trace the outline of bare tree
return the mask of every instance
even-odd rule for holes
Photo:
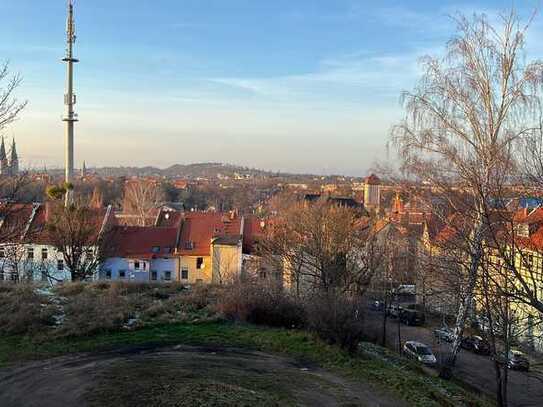
[[[112,250],[111,243],[111,234],[106,213],[80,205],[73,205],[68,207],[60,206],[57,201],[51,210],[47,224],[48,237],[58,252],[62,254],[65,266],[70,273],[72,281],[81,281],[92,277],[95,273],[99,266]]]
[[[148,226],[154,222],[153,216],[157,208],[163,203],[164,197],[163,192],[159,184],[146,180],[130,180],[125,186],[123,208],[125,213],[136,216],[139,226]]]
[[[26,107],[27,101],[21,102],[15,97],[15,92],[22,82],[21,76],[17,74],[11,74],[9,67],[9,63],[5,62],[0,68],[0,130],[1,130],[16,120],[21,111]]]
[[[0,236],[1,262],[0,274],[2,274],[4,279],[9,279],[16,282],[22,282],[28,280],[27,270],[23,266],[21,261],[25,252],[25,248],[24,239],[30,217],[32,213],[33,207],[31,203],[25,202],[24,196],[26,195],[27,188],[31,185],[31,181],[27,174],[23,174],[11,177],[0,177]]]
[[[275,263],[277,268],[285,271],[292,286],[298,295],[316,291],[341,290],[360,296],[364,294],[380,262],[381,248],[377,245],[367,217],[360,217],[357,212],[348,208],[338,207],[323,200],[313,204],[297,203],[278,217],[275,221],[270,235],[260,243],[261,254],[268,259],[268,263]]]
[[[473,305],[473,298],[484,249],[485,234],[493,229],[492,202],[495,193],[502,190],[514,168],[512,153],[517,142],[538,127],[538,117],[540,89],[543,79],[543,64],[538,61],[526,64],[522,56],[527,26],[521,26],[515,12],[502,16],[500,27],[493,27],[485,16],[477,15],[470,19],[461,16],[457,18],[458,33],[448,44],[445,58],[426,57],[422,62],[424,74],[417,88],[412,92],[404,92],[403,99],[407,112],[406,119],[393,129],[393,136],[403,160],[403,169],[441,193],[446,199],[457,196],[459,191],[464,193],[460,210],[466,227],[459,230],[463,235],[465,260],[463,270],[465,275],[464,292],[457,314],[451,364],[455,361],[468,315]],[[456,207],[457,202],[450,201],[451,207]]]

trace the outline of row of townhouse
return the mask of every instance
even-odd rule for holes
[[[469,226],[460,215],[453,214],[446,223],[431,218],[425,222],[417,255],[419,266],[416,275],[417,301],[424,304],[430,310],[449,315],[454,315],[459,306],[464,279],[462,264],[466,267],[468,261],[465,257],[466,231]],[[495,214],[499,221],[504,223],[506,229],[513,227],[514,232],[508,232],[497,242],[492,238],[484,239],[484,251],[490,261],[489,273],[493,274],[494,282],[506,278],[503,284],[513,283],[519,285],[519,279],[507,263],[511,261],[524,280],[529,283],[529,288],[539,300],[543,299],[543,207],[523,209]],[[514,331],[519,340],[534,349],[543,352],[543,314],[533,307],[519,300],[510,299],[510,316]],[[480,315],[480,310],[475,305],[471,312],[474,318]],[[518,287],[521,292],[527,287]]]
[[[188,284],[203,283],[221,283],[240,274],[242,267],[244,234],[246,218],[216,213],[202,213],[192,212],[185,215],[176,227],[167,227],[153,226],[149,227],[119,226],[115,227],[111,236],[114,254],[107,259],[100,269],[99,278],[104,279],[138,281],[177,281]]]
[[[521,209],[514,214],[514,244],[507,245],[504,254],[512,260],[514,270],[520,274],[521,278],[527,286],[521,288],[519,280],[512,275],[512,279],[520,291],[529,290],[538,301],[543,302],[543,208],[539,207],[533,209]],[[511,299],[511,316],[516,326],[514,327],[521,340],[537,351],[543,352],[543,314],[533,307],[515,299]],[[493,250],[492,254],[496,260],[496,263],[506,267],[502,258]]]
[[[108,229],[105,239],[107,243],[107,256],[97,269],[93,279],[137,281],[176,281],[187,284],[206,283],[223,283],[241,274],[245,258],[249,258],[259,234],[263,233],[265,224],[253,216],[244,217],[231,212],[227,214],[207,212],[180,213],[171,210],[159,211],[154,226],[125,226],[119,222],[111,208],[95,210],[96,223],[103,230]],[[10,205],[9,211],[3,211],[0,220],[0,280],[19,280],[23,279],[53,283],[70,280],[70,273],[64,262],[64,257],[52,244],[47,234],[48,206],[43,204],[28,205]],[[93,255],[94,248],[87,248],[87,255]]]
[[[64,257],[52,243],[46,226],[50,215],[50,206],[42,204],[17,204],[5,203],[0,206],[0,280],[11,281],[46,281],[50,284],[70,280],[70,273],[65,264]],[[99,225],[98,230],[111,220],[111,208],[94,211]]]

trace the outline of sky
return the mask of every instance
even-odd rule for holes
[[[417,61],[424,55],[440,55],[455,29],[451,14],[482,12],[494,16],[511,6],[512,0],[474,0],[465,2],[442,0],[377,1],[359,0],[76,0],[77,40],[75,54],[81,61],[75,68],[78,122],[75,135],[77,167],[85,160],[88,166],[168,166],[176,163],[223,162],[270,170],[324,174],[364,175],[377,162],[395,159],[386,147],[391,127],[403,117],[400,92],[414,88],[421,73]],[[16,96],[30,103],[17,122],[1,131],[6,137],[15,137],[23,164],[28,168],[62,168],[64,147],[63,100],[65,81],[64,65],[66,0],[1,0],[0,60],[9,60],[11,69],[23,76],[23,82]],[[537,16],[528,37],[528,57],[543,56],[543,16]],[[528,15],[540,0],[515,1],[521,15]]]

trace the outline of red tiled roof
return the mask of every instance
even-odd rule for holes
[[[111,241],[112,251],[115,257],[133,258],[142,259],[149,259],[159,257],[169,257],[173,255],[176,247],[178,232],[178,228],[148,227],[124,226],[118,226],[113,229],[111,236]]]
[[[518,223],[532,224],[537,223],[543,223],[543,208],[537,208],[531,211],[524,209],[517,211],[514,216],[514,221]]]
[[[183,213],[179,211],[161,210],[158,215],[154,226],[161,227],[179,227],[183,219]]]
[[[1,222],[0,229],[0,242],[4,243],[13,242],[22,239],[32,215],[34,206],[33,204],[7,204],[5,203],[0,205]]]
[[[24,240],[29,243],[38,244],[53,244],[47,228],[49,213],[51,209],[48,204],[39,204],[39,207],[38,204],[31,220],[29,216],[30,224]],[[93,239],[97,237],[101,230],[107,215],[108,210],[104,208],[98,209],[89,209],[91,215],[89,218],[90,225],[93,226],[96,234]],[[111,224],[115,224],[113,217],[111,216],[107,221]]]
[[[241,217],[225,215],[218,213],[194,213],[185,214],[185,218],[181,226],[181,231],[178,248],[181,255],[198,256],[206,256],[210,255],[210,247],[212,239],[216,237],[229,236],[239,236],[241,239]]]

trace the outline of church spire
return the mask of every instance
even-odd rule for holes
[[[4,159],[6,158],[6,154],[5,145],[4,137],[3,135],[1,139],[0,152],[0,160]]]
[[[14,137],[12,141],[11,154],[11,158],[12,162],[14,160],[18,161],[18,156],[16,148],[16,143]]]
[[[10,167],[10,175],[14,176],[18,175],[19,171],[19,163],[18,154],[16,148],[16,143],[14,138],[13,138],[11,150]]]
[[[3,135],[1,139],[0,150],[0,174],[3,175],[9,175],[9,164],[6,152],[4,137]]]

